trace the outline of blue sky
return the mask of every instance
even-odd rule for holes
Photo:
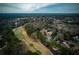
[[[23,3],[25,4],[21,3],[8,3],[10,4],[6,3],[0,3],[0,13],[79,13],[79,4],[77,3],[34,3],[36,4],[32,3],[27,3],[29,4],[25,3],[27,4]]]

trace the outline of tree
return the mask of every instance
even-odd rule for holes
[[[37,30],[30,24],[28,25],[26,25],[25,28],[27,32],[27,33],[29,36],[34,32]]]
[[[40,41],[43,43],[46,43],[46,39],[48,39],[39,31],[37,31],[37,38],[41,40]]]
[[[56,30],[58,29],[54,29],[51,35],[53,39],[55,36],[56,36],[58,31]]]
[[[64,32],[64,36],[66,40],[68,40],[72,39],[70,32]]]

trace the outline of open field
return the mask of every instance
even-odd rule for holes
[[[14,29],[13,30],[17,38],[21,40],[26,44],[28,48],[25,49],[28,49],[33,52],[40,51],[42,55],[48,55],[52,54],[50,50],[46,47],[38,40],[37,42],[33,41],[33,39],[29,37],[27,33],[26,32],[25,28],[22,26],[19,27]]]

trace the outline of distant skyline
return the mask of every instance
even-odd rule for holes
[[[79,4],[77,3],[25,3],[27,4],[23,3],[0,3],[0,13],[79,13]]]

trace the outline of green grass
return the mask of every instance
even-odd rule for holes
[[[17,30],[14,32],[17,38],[21,38],[22,36],[20,32],[20,31]]]

